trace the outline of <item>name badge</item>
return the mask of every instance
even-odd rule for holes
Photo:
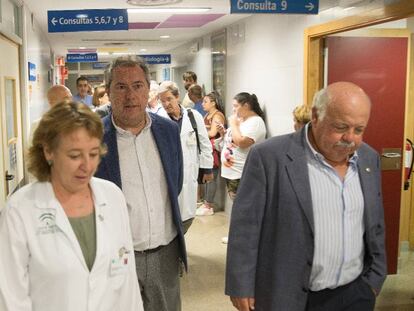
[[[196,140],[195,132],[191,132],[189,136],[186,141],[186,142],[188,146],[192,146],[196,145],[197,141]]]
[[[114,258],[111,260],[110,271],[110,275],[113,276],[123,274],[126,272],[128,266],[129,260],[129,256],[127,255],[131,252],[124,247],[121,247],[118,252],[118,256]]]

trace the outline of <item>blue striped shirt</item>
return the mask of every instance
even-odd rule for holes
[[[356,279],[361,273],[363,268],[364,248],[363,236],[364,232],[363,214],[364,210],[364,200],[357,168],[358,155],[356,151],[348,161],[349,165],[343,181],[331,165],[327,163],[323,155],[316,151],[309,142],[308,135],[310,128],[309,123],[306,128],[307,157],[307,163],[311,190],[314,221],[314,255],[309,286],[312,291],[317,291],[328,288],[332,289],[349,283]]]

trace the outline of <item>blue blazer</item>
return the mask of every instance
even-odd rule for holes
[[[305,129],[300,132],[271,138],[264,142],[253,146],[249,152],[232,210],[227,257],[226,286],[226,294],[235,297],[255,297],[255,311],[283,310],[296,311],[305,311],[314,251],[314,219],[304,140]],[[379,293],[386,276],[386,261],[384,241],[384,220],[381,189],[381,179],[380,160],[378,154],[366,144],[362,144],[358,150],[358,170],[364,198],[365,254],[363,271],[361,278]]]
[[[155,140],[160,156],[166,179],[171,204],[173,220],[176,226],[179,240],[180,250],[180,257],[187,268],[186,250],[178,201],[178,196],[181,191],[183,180],[183,159],[180,138],[180,132],[177,124],[167,119],[151,113],[149,113],[152,121],[151,130]],[[102,119],[104,126],[104,136],[103,141],[106,145],[108,150],[106,156],[101,160],[95,176],[101,178],[111,181],[122,189],[116,134],[116,130],[112,122],[112,113]]]

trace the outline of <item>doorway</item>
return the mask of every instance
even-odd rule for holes
[[[3,54],[9,56],[6,58],[0,58],[0,101],[1,105],[0,114],[0,123],[1,135],[0,152],[2,160],[0,160],[1,184],[0,189],[0,202],[5,202],[6,198],[18,188],[24,176],[23,163],[22,130],[21,126],[20,81],[19,46],[0,34],[0,48]]]
[[[386,241],[388,270],[391,275],[397,272],[397,265],[399,242],[400,214],[403,166],[402,161],[403,155],[405,114],[407,95],[407,70],[409,63],[410,32],[402,29],[370,29],[370,31],[345,33],[327,37],[325,41],[326,47],[325,76],[328,84],[340,81],[348,81],[357,84],[368,94],[372,103],[371,114],[367,129],[364,134],[364,141],[372,147],[381,155],[382,179],[382,190],[386,229]]]
[[[323,57],[324,41],[327,36],[340,33],[346,31],[363,28],[369,26],[410,17],[414,15],[414,2],[410,0],[402,0],[397,3],[389,5],[373,10],[323,24],[310,27],[305,30],[304,65],[305,69],[304,78],[304,101],[307,105],[311,105],[313,94],[318,90],[323,87],[324,77],[324,61]],[[413,114],[410,112],[410,108],[405,110],[405,136],[412,139],[414,132],[412,124],[414,120]],[[411,211],[410,244],[414,249],[414,223],[413,216],[414,214],[413,207],[410,207]],[[413,98],[413,93],[409,85],[407,85],[407,98]],[[403,140],[400,145],[403,147]],[[406,204],[401,205],[406,207]]]

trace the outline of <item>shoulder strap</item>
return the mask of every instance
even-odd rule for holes
[[[187,109],[188,116],[190,120],[192,127],[196,135],[197,147],[199,154],[201,153],[200,142],[198,133],[197,124],[195,120],[194,115],[191,109]]]

